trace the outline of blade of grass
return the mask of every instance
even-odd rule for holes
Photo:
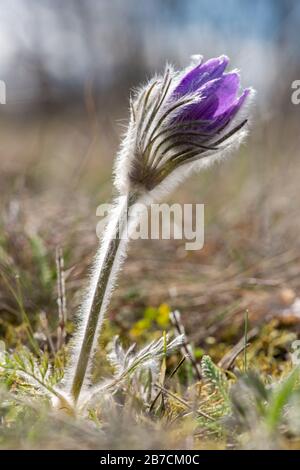
[[[248,335],[248,311],[247,309],[245,313],[244,324],[244,371],[246,374],[247,370],[247,353]]]

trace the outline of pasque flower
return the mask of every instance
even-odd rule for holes
[[[164,187],[168,188],[194,170],[211,163],[217,158],[225,155],[226,151],[235,143],[239,143],[246,133],[245,126],[247,120],[245,114],[245,103],[252,93],[251,89],[245,89],[240,93],[240,79],[238,71],[225,72],[229,60],[225,55],[202,63],[201,59],[183,72],[176,72],[169,66],[162,77],[154,77],[146,86],[141,88],[131,102],[131,118],[126,137],[117,160],[116,173],[116,184],[121,193],[136,192],[140,194]]]
[[[79,326],[73,341],[74,347],[65,387],[71,391],[72,400],[76,403],[85,381],[104,316],[111,294],[115,277],[125,254],[126,238],[122,237],[122,221],[129,209],[137,202],[143,200],[149,203],[163,193],[167,192],[193,171],[201,168],[226,155],[230,149],[238,145],[246,134],[247,112],[246,102],[253,93],[251,89],[240,90],[240,78],[237,71],[229,72],[225,71],[229,61],[226,55],[203,62],[200,58],[184,71],[176,72],[169,65],[162,76],[155,77],[135,93],[130,104],[130,121],[117,158],[115,168],[115,184],[119,193],[95,260],[93,272],[85,299],[78,316]],[[138,222],[133,218],[131,226]]]

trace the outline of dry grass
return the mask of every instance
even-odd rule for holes
[[[164,329],[172,329],[170,324],[159,317],[168,308],[180,310],[187,334],[198,360],[204,353],[224,366],[224,356],[229,353],[231,372],[226,377],[226,387],[235,382],[231,374],[243,369],[243,348],[237,348],[239,355],[235,358],[233,348],[244,335],[245,311],[249,312],[251,344],[247,351],[248,368],[258,370],[265,382],[279,378],[290,370],[291,343],[299,335],[300,313],[297,300],[300,295],[300,256],[299,246],[300,202],[298,192],[300,172],[298,123],[291,118],[288,122],[272,120],[256,126],[249,142],[234,159],[193,178],[173,195],[171,202],[205,202],[205,247],[202,251],[186,252],[182,241],[135,241],[132,245],[109,311],[109,320],[101,342],[105,347],[116,332],[127,344],[135,340],[139,345],[159,336]],[[80,294],[96,243],[96,205],[110,199],[112,158],[117,146],[120,129],[110,122],[88,115],[84,118],[63,117],[29,122],[6,121],[2,123],[0,135],[1,146],[0,293],[0,333],[9,349],[25,344],[30,347],[30,329],[41,350],[48,350],[51,358],[51,341],[56,344],[58,322],[56,248],[61,246],[64,256],[68,320],[66,325],[67,341],[72,333],[72,317],[80,301]],[[20,404],[18,413],[2,411],[4,423],[0,436],[1,447],[50,448],[194,447],[217,448],[247,446],[247,431],[238,431],[235,439],[217,419],[226,415],[228,405],[222,396],[209,398],[213,391],[204,383],[197,384],[187,359],[174,377],[152,392],[162,391],[163,400],[154,415],[145,412],[139,387],[120,391],[120,397],[110,404],[109,418],[103,411],[103,404],[91,413],[91,421],[87,424],[49,411],[48,406]],[[299,438],[283,432],[275,443],[277,447],[298,447]],[[203,412],[213,417],[213,423],[191,412],[204,401]],[[262,428],[259,419],[250,430],[256,432],[253,446],[258,445]],[[95,364],[95,378],[109,373],[109,366],[105,362],[101,367]],[[178,363],[181,357],[174,355],[168,361],[168,374]],[[38,408],[41,419],[32,428]],[[24,441],[24,429],[34,429]],[[149,322],[149,306],[156,310]],[[10,389],[15,387],[13,380],[8,384]],[[122,407],[122,425],[118,418]],[[10,394],[2,401],[11,400]],[[82,440],[83,426],[86,434]]]

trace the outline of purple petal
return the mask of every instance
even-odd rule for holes
[[[194,103],[187,107],[183,109],[177,119],[184,120],[209,120],[213,118],[218,112],[220,105],[220,96],[221,98],[224,94],[224,98],[228,98],[224,90],[222,93],[223,87],[226,91],[228,88],[228,83],[232,79],[226,75],[226,76],[209,81],[199,88],[199,92],[200,98],[198,102]],[[225,106],[224,110],[225,109],[229,106]]]
[[[218,132],[228,124],[236,115],[243,105],[245,101],[249,95],[251,91],[250,89],[245,89],[240,97],[236,99],[234,103],[224,112],[216,117],[216,118],[212,120],[211,124],[204,126],[206,132]]]
[[[216,96],[216,90],[220,87],[222,79],[217,79],[212,81],[205,84],[199,91],[200,96],[199,101],[188,106],[182,109],[175,121],[184,121],[191,120],[189,121],[200,120],[206,120],[212,117],[216,111],[218,107],[218,100]]]
[[[191,92],[197,91],[200,87],[209,81],[217,78],[221,77],[227,66],[229,62],[229,58],[225,56],[221,56],[218,58],[211,59],[202,64],[201,63],[194,68],[184,76],[179,84],[174,91],[173,94],[177,97],[185,95]]]
[[[223,80],[222,84],[219,88],[216,93],[219,101],[219,105],[217,110],[214,117],[216,117],[224,113],[227,109],[233,105],[236,100],[236,98],[240,85],[240,78],[237,72],[232,72],[234,73],[229,73],[223,76]]]

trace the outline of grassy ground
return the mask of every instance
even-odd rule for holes
[[[95,382],[109,380],[115,369],[107,359],[114,335],[119,335],[125,349],[135,342],[137,351],[146,344],[176,330],[168,314],[176,309],[181,312],[180,327],[186,330],[187,343],[183,349],[160,361],[150,381],[147,362],[132,375],[114,385],[113,390],[97,394],[96,399],[76,418],[62,411],[55,411],[41,392],[44,386],[50,388],[61,379],[64,364],[68,359],[68,343],[74,328],[74,318],[96,244],[96,205],[110,200],[112,192],[110,178],[113,155],[117,147],[120,129],[111,122],[88,115],[86,119],[54,118],[24,124],[24,120],[1,123],[0,310],[0,326],[2,361],[8,361],[1,373],[1,414],[0,447],[8,448],[300,448],[299,416],[300,412],[298,370],[292,362],[293,343],[299,336],[300,312],[299,189],[300,165],[298,155],[297,121],[268,121],[256,126],[249,141],[233,159],[191,179],[170,197],[172,202],[205,202],[205,245],[203,250],[186,252],[182,241],[137,241],[132,244],[110,308],[93,373]],[[58,302],[65,301],[56,287],[64,272],[67,324],[60,325]],[[25,373],[34,375],[30,385],[24,378]],[[36,378],[41,378],[42,386],[36,387]],[[186,353],[186,347],[192,352],[193,360]]]

